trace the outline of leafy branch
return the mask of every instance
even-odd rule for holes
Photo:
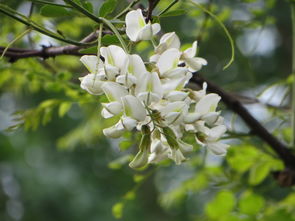
[[[75,45],[81,45],[79,46],[88,45],[92,45],[92,43],[83,43],[79,42],[69,39],[63,37],[54,32],[51,31],[36,23],[29,18],[20,13],[15,10],[11,8],[6,5],[0,3],[0,13],[2,13],[26,25],[30,28],[41,33],[57,40],[59,40],[63,42]]]

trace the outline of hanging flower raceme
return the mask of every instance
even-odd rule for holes
[[[105,119],[117,116],[119,120],[112,126],[103,130],[104,135],[111,138],[119,138],[127,131],[139,131],[142,136],[138,152],[129,165],[133,168],[139,168],[149,164],[155,164],[167,159],[172,159],[177,165],[187,160],[186,154],[193,150],[193,145],[184,142],[184,136],[188,134],[194,135],[197,144],[207,148],[213,153],[219,155],[225,155],[228,145],[221,143],[220,139],[226,131],[220,111],[216,111],[220,97],[216,94],[206,94],[206,83],[200,91],[194,91],[185,87],[195,71],[201,70],[202,66],[207,64],[206,60],[196,56],[197,42],[193,43],[191,47],[181,52],[180,38],[173,32],[163,35],[155,49],[154,54],[146,64],[138,54],[129,54],[120,47],[115,45],[100,48],[100,54],[103,58],[103,61],[96,56],[83,56],[80,61],[85,65],[89,72],[86,76],[81,78],[81,88],[94,95],[105,95],[108,102],[102,104],[103,108],[101,114]],[[141,10],[130,11],[126,16],[126,33],[131,41],[149,40],[161,29],[159,24],[146,23]]]

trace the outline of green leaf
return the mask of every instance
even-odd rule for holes
[[[87,1],[81,1],[81,5],[87,10],[92,13],[93,13],[93,6],[91,2]]]
[[[133,142],[130,140],[124,140],[120,142],[119,145],[120,150],[124,151],[125,150],[126,150],[132,146]]]
[[[253,166],[250,171],[249,179],[249,183],[252,185],[257,185],[263,181],[269,173],[271,169],[271,165],[267,162],[264,162],[262,161]]]
[[[239,209],[241,212],[242,213],[250,215],[256,215],[264,206],[265,203],[264,198],[256,194],[249,192],[247,192],[243,194],[239,202]]]
[[[80,53],[87,54],[97,54],[97,46],[92,46],[94,47],[91,47],[84,49],[79,50]]]
[[[227,156],[227,161],[231,167],[232,168],[236,171],[241,173],[245,172],[250,169],[252,165],[256,162],[258,157],[259,157],[259,152],[253,147],[249,145],[245,145],[243,146],[233,146],[233,147],[229,149]]]
[[[116,7],[117,3],[117,0],[106,0],[102,5],[99,11],[99,16],[101,17],[105,17],[109,14],[113,12]]]
[[[233,193],[229,191],[222,191],[217,194],[214,200],[208,203],[206,207],[206,212],[209,217],[213,219],[216,219],[220,217],[228,215],[233,209],[235,205],[235,198]]]
[[[40,14],[47,17],[56,17],[67,16],[69,15],[69,11],[64,8],[59,6],[50,5],[47,5],[43,6],[40,10]]]
[[[115,204],[112,208],[112,212],[113,216],[117,219],[120,219],[122,217],[123,213],[124,204],[121,202],[119,202]]]
[[[132,157],[129,153],[128,155],[124,155],[110,162],[108,165],[109,168],[115,170],[120,169],[131,160]]]
[[[119,42],[118,38],[116,37],[118,36],[112,35],[106,34],[108,35],[103,36],[102,41],[101,40],[102,45],[108,46],[109,45],[114,44],[118,44]]]
[[[58,113],[59,117],[63,117],[70,109],[72,105],[72,103],[70,102],[63,102],[59,107]]]
[[[182,15],[186,13],[186,10],[182,9],[175,9],[177,10],[172,10],[165,13],[160,16],[161,17],[165,17],[178,16]]]

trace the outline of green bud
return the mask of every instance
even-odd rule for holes
[[[197,132],[195,135],[198,139],[199,140],[202,142],[204,142],[207,136],[205,136],[207,135],[201,132]]]
[[[146,165],[148,161],[148,155],[147,151],[144,151],[140,150],[136,155],[134,158],[129,164],[130,167],[135,169],[140,168]]]
[[[142,135],[146,135],[150,134],[150,129],[148,125],[143,125],[141,128]]]
[[[163,132],[166,139],[169,145],[172,149],[177,149],[179,148],[179,144],[178,144],[176,136],[171,128],[167,127],[163,127],[162,130],[163,128]]]

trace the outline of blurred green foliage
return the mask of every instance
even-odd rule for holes
[[[295,221],[295,196],[293,187],[280,187],[271,173],[283,169],[283,163],[262,141],[250,134],[242,120],[224,107],[223,113],[231,133],[226,137],[231,146],[226,157],[215,157],[197,145],[189,161],[178,167],[167,160],[157,167],[153,166],[139,171],[133,171],[128,167],[128,163],[138,144],[140,138],[131,133],[126,134],[122,140],[108,140],[102,136],[102,130],[117,120],[105,121],[100,115],[100,105],[105,99],[89,95],[79,88],[79,78],[86,73],[78,58],[73,56],[59,56],[44,60],[37,58],[21,59],[11,64],[6,58],[0,61],[0,220],[48,221],[113,220],[118,219],[132,221],[168,220],[175,221],[186,220],[199,221]],[[161,16],[156,16],[169,5],[170,1],[161,0],[154,12],[154,19],[160,21],[163,32],[176,31],[186,48],[197,38],[199,42],[198,54],[208,60],[209,65],[202,70],[202,75],[230,91],[254,98],[258,97],[260,102],[250,102],[247,106],[256,118],[280,139],[286,143],[290,142],[291,132],[289,120],[290,116],[289,87],[293,80],[290,76],[291,68],[291,34],[290,7],[288,1],[261,0],[217,1],[202,1],[205,7],[217,16],[226,26],[235,42],[236,58],[233,64],[223,72],[222,68],[231,56],[227,39],[219,25],[201,10],[182,0]],[[65,8],[55,5],[45,5],[36,1],[31,16],[33,20],[65,36],[78,41],[97,27],[95,23],[71,8]],[[128,5],[128,1],[84,1],[74,0],[93,13],[110,19],[119,13]],[[27,28],[6,16],[0,15],[0,45],[5,46]],[[32,31],[30,35],[16,42],[13,47],[26,48],[66,44],[46,37]],[[23,0],[0,1],[28,16],[32,2]],[[136,51],[143,53],[146,58],[151,52],[150,42],[142,42],[136,45]],[[119,44],[117,37],[107,34],[102,40],[102,45]],[[97,47],[84,49],[84,53],[96,52]],[[139,1],[143,6],[147,6],[147,1]]]

